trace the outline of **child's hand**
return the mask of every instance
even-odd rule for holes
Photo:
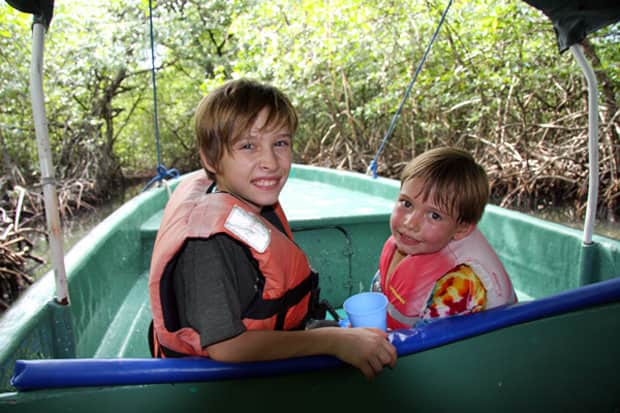
[[[397,356],[396,348],[387,340],[387,333],[375,328],[340,328],[336,351],[336,356],[342,360],[360,369],[367,378],[371,380],[382,371],[384,366],[395,367]]]

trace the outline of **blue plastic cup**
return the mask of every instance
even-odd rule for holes
[[[347,314],[352,327],[373,327],[385,331],[387,330],[386,321],[387,299],[384,294],[377,292],[363,292],[349,297],[343,304],[344,309]]]

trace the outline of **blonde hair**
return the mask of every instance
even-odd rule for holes
[[[401,186],[410,179],[418,178],[423,181],[423,189],[421,193],[425,202],[431,197],[433,202],[450,213],[457,216],[457,223],[478,223],[482,216],[484,209],[489,197],[489,186],[487,174],[468,152],[460,149],[449,147],[442,147],[433,149],[423,153],[409,162],[401,173]]]
[[[202,99],[197,107],[194,119],[197,144],[203,158],[216,167],[224,155],[224,151],[231,151],[232,144],[251,128],[258,114],[264,109],[268,109],[268,116],[263,128],[267,130],[284,126],[288,128],[292,138],[298,126],[298,117],[296,111],[286,95],[274,86],[247,79],[238,79],[227,82],[213,91]],[[210,171],[206,171],[209,179],[216,179]]]

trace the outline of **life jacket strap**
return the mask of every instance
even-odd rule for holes
[[[311,293],[311,306],[314,295],[312,292],[318,289],[318,274],[313,271],[304,280],[295,287],[289,290],[283,295],[276,299],[263,299],[260,295],[246,311],[242,318],[257,319],[255,320],[266,319],[277,315],[275,330],[283,330],[285,317],[289,309],[301,301],[307,294]]]
[[[173,350],[167,348],[162,345],[157,338],[154,328],[153,320],[150,321],[148,332],[148,337],[150,353],[153,358],[175,358],[186,357],[186,354],[179,353]]]

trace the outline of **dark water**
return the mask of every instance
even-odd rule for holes
[[[63,249],[65,254],[82,238],[99,223],[107,217],[126,202],[141,192],[146,183],[130,184],[121,192],[115,195],[109,200],[97,206],[93,209],[86,209],[71,217],[63,217],[62,221],[63,231]],[[43,275],[51,269],[51,258],[49,255],[49,245],[45,236],[35,241],[34,254],[46,260],[46,264],[38,266],[32,269],[31,273],[37,278]]]
[[[574,209],[562,208],[546,208],[539,211],[519,211],[529,215],[573,228],[583,230],[584,226],[584,219],[579,217],[574,217]],[[620,222],[615,222],[597,219],[595,222],[594,233],[597,235],[605,236],[613,239],[620,240]]]

